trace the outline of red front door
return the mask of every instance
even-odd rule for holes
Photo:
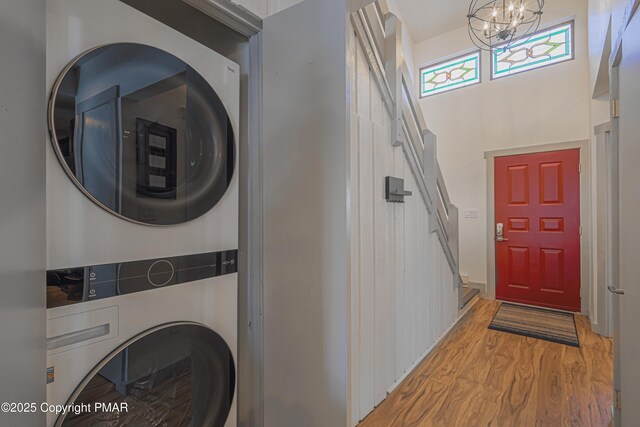
[[[496,240],[496,298],[501,300],[580,312],[580,192],[579,149],[557,151],[495,158],[495,219],[494,232]],[[497,230],[501,223],[503,229],[501,238]]]

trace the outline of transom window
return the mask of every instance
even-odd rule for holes
[[[515,74],[549,65],[574,59],[573,32],[573,21],[572,21],[536,33],[528,40],[506,48],[497,47],[491,51],[491,67],[492,79]]]
[[[459,88],[469,86],[475,84],[480,83],[481,79],[480,74],[480,50],[425,67],[420,70],[421,92],[421,97],[429,96]]]

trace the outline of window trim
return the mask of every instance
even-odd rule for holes
[[[429,97],[446,93],[473,86],[482,83],[482,59],[483,55],[481,49],[472,49],[430,62],[419,68],[418,78],[420,99],[428,98]],[[435,93],[427,94],[423,94],[423,70],[430,68],[434,68],[440,65],[456,61],[455,60],[477,54],[478,58],[478,81],[467,85],[461,86]]]
[[[568,57],[560,61],[548,64],[540,65],[540,66],[512,73],[495,76],[494,73],[494,51],[501,48],[499,47],[505,45],[503,44],[493,48],[489,51],[490,58],[490,80],[497,80],[503,78],[526,73],[531,71],[539,70],[551,66],[573,61],[576,57],[575,48],[575,19],[568,19],[570,20],[563,21],[559,23],[550,25],[535,32],[529,39],[526,43],[532,38],[541,33],[550,31],[568,25],[570,26],[570,34],[571,40],[570,44],[571,48],[571,55]]]

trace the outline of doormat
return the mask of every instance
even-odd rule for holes
[[[580,347],[580,345],[573,313],[560,312],[541,308],[502,303],[489,326],[489,329],[511,333],[576,347]]]

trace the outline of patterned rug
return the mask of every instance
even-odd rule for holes
[[[574,316],[572,313],[555,311],[541,308],[502,303],[489,326],[489,329],[506,332],[549,341],[576,347],[580,347]]]

